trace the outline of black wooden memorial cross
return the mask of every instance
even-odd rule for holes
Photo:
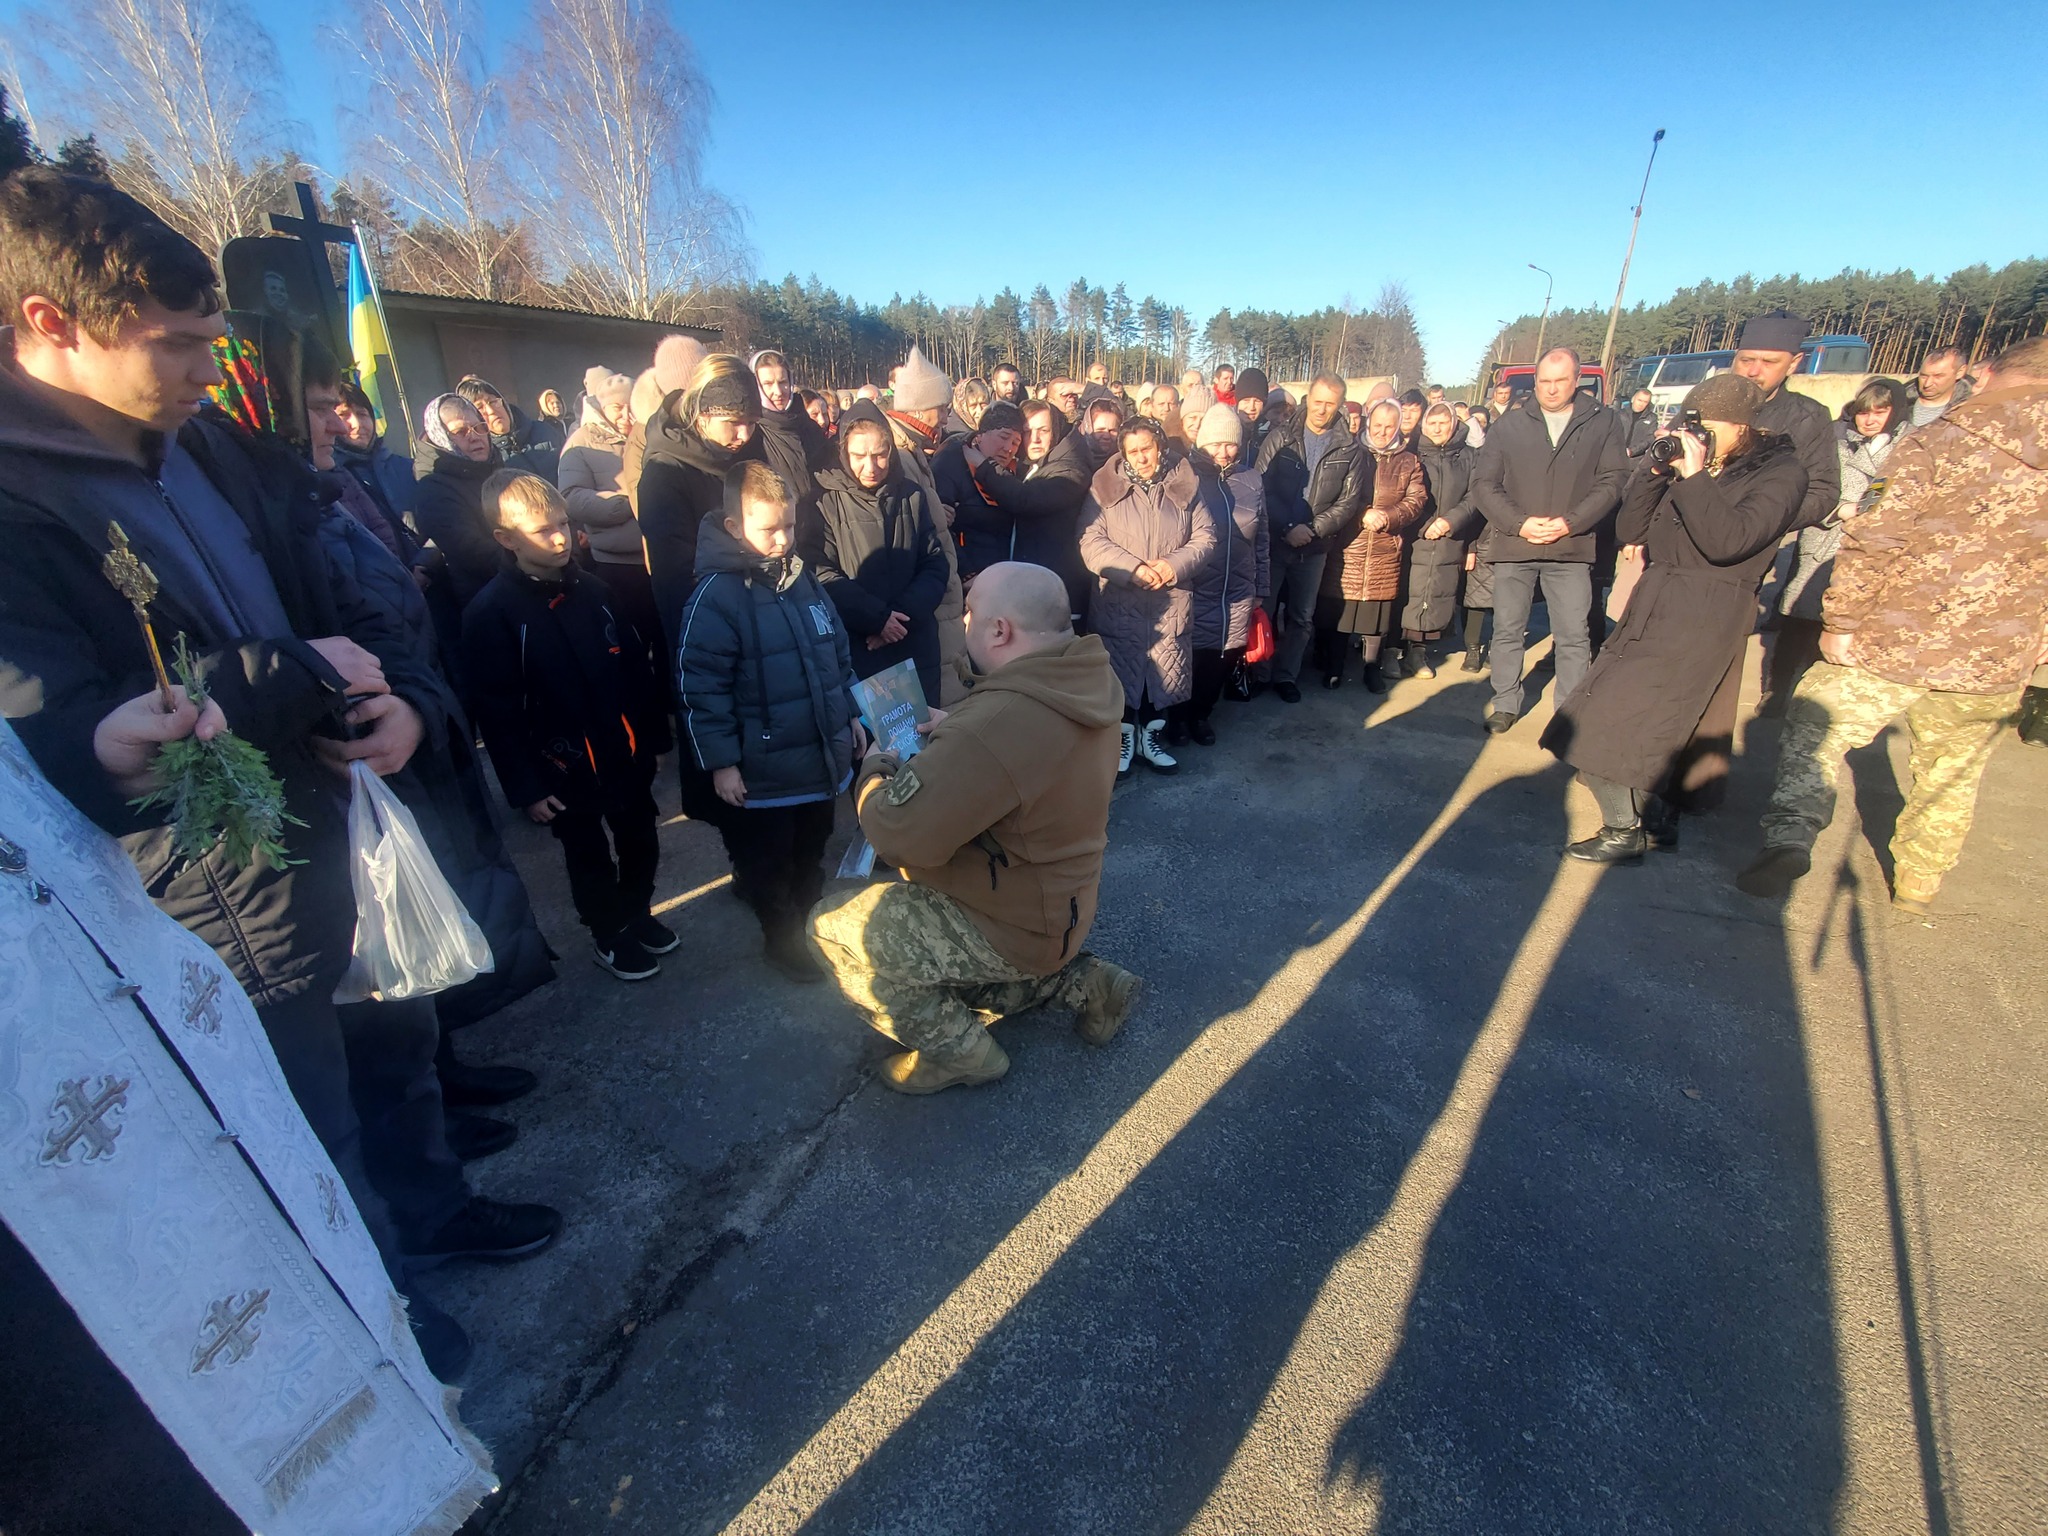
[[[336,287],[327,255],[328,245],[356,246],[354,229],[321,221],[313,189],[307,182],[294,183],[302,216],[294,217],[272,213],[268,215],[272,232],[295,237],[307,245],[311,270],[319,281],[320,298],[334,350],[345,367],[353,364],[345,295]]]

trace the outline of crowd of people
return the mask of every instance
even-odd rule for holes
[[[424,403],[409,458],[320,340],[222,307],[212,262],[113,188],[40,167],[0,183],[0,297],[12,335],[0,364],[0,513],[11,539],[0,581],[0,708],[47,777],[124,846],[160,907],[210,943],[254,1004],[285,1076],[403,1287],[418,1267],[456,1256],[525,1257],[553,1241],[558,1211],[475,1196],[462,1165],[511,1143],[514,1125],[476,1112],[530,1091],[531,1072],[463,1063],[454,1033],[549,981],[556,961],[500,834],[493,794],[556,838],[595,961],[625,983],[651,978],[683,939],[658,919],[657,772],[672,756],[686,814],[717,828],[773,969],[800,984],[833,980],[873,1026],[901,1044],[881,1079],[911,1094],[993,1080],[1008,1066],[986,1018],[1057,1001],[1102,1045],[1137,1002],[1138,977],[1087,952],[1114,785],[1217,743],[1220,703],[1338,688],[1432,677],[1443,643],[1491,680],[1483,730],[1505,735],[1529,712],[1528,629],[1540,598],[1554,655],[1553,711],[1541,739],[1591,790],[1603,823],[1568,856],[1621,864],[1676,845],[1680,813],[1710,808],[1727,776],[1746,647],[1761,618],[1769,634],[1765,712],[1785,719],[1765,847],[1739,883],[1780,895],[1806,870],[1844,752],[1902,713],[1914,732],[1913,783],[1896,837],[1899,905],[1923,912],[1958,855],[1986,755],[2021,709],[2048,623],[2048,341],[2026,341],[1974,369],[1937,352],[1911,385],[1873,379],[1840,414],[1786,388],[1806,327],[1786,314],[1748,321],[1731,370],[1696,387],[1669,423],[1643,398],[1611,408],[1586,391],[1569,348],[1540,357],[1527,395],[1502,384],[1481,404],[1318,374],[1296,396],[1250,366],[1128,388],[1101,367],[1031,385],[1014,365],[955,383],[914,348],[885,384],[826,389],[770,348],[745,359],[671,336],[638,373],[594,363],[569,409],[547,390],[531,416],[476,376]],[[496,968],[453,992],[403,1001],[331,1002],[353,941],[342,768],[363,762],[400,793],[491,948]],[[152,621],[189,644],[218,718],[267,753],[290,813],[290,864],[179,858],[165,810],[140,809],[156,747],[203,729],[199,704],[160,700],[135,614],[100,572],[115,521],[155,570]],[[931,713],[914,758],[870,740],[851,685],[902,665],[915,674]],[[903,878],[828,897],[823,855],[849,793],[861,833]],[[438,1374],[462,1369],[463,1330],[415,1293],[412,1326]]]

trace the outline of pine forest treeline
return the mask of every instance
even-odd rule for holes
[[[1705,280],[1655,305],[1640,304],[1620,315],[1615,342],[1616,363],[1651,354],[1731,348],[1745,318],[1782,308],[1806,318],[1814,334],[1857,334],[1873,342],[1872,370],[1895,375],[1913,371],[1928,349],[1958,345],[1973,362],[2025,337],[2048,332],[2048,260],[2027,257],[1994,270],[1980,263],[1939,277],[1902,270],[1883,274],[1851,269],[1821,280],[1782,275],[1762,280],[1744,274],[1729,284]],[[1570,345],[1591,361],[1599,356],[1608,320],[1607,309],[1554,310],[1542,328],[1545,345]],[[1538,336],[1539,316],[1526,314],[1498,332],[1483,361],[1530,361]]]

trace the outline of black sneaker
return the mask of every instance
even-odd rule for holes
[[[465,1164],[483,1159],[510,1147],[518,1138],[518,1128],[510,1123],[482,1116],[457,1112],[445,1112],[445,1132],[449,1149]]]
[[[407,1295],[407,1320],[424,1362],[436,1378],[445,1384],[454,1384],[465,1370],[473,1352],[468,1334],[455,1319],[421,1295]]]
[[[562,1216],[556,1209],[542,1204],[501,1202],[473,1195],[461,1210],[428,1239],[400,1244],[410,1268],[422,1269],[456,1258],[512,1260],[536,1254],[551,1244],[561,1228]]]
[[[680,937],[672,930],[649,914],[627,925],[626,934],[638,943],[648,954],[657,956],[669,954],[680,946]]]
[[[1477,674],[1487,670],[1488,663],[1483,651],[1476,649],[1468,649],[1461,664],[1461,671],[1470,674]]]
[[[1299,704],[1303,698],[1297,683],[1290,680],[1278,680],[1273,685],[1273,692],[1284,702],[1290,704]]]
[[[441,1065],[438,1072],[444,1105],[472,1107],[496,1106],[513,1101],[533,1091],[539,1081],[534,1073],[522,1068],[498,1065],[474,1065],[457,1062],[448,1062]]]
[[[640,981],[659,975],[661,965],[627,932],[608,940],[594,940],[595,957],[598,964],[623,981]]]
[[[1515,713],[1496,711],[1486,716],[1485,729],[1491,735],[1501,735],[1510,731],[1519,718]]]
[[[1188,723],[1188,736],[1197,745],[1207,747],[1215,745],[1217,739],[1215,730],[1207,719],[1198,718]]]

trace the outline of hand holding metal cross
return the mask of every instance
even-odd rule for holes
[[[108,529],[110,551],[102,561],[102,572],[113,587],[130,603],[142,632],[165,711],[176,712],[178,702],[147,612],[159,589],[159,582],[153,572],[132,549],[125,531],[118,522],[109,522]]]

